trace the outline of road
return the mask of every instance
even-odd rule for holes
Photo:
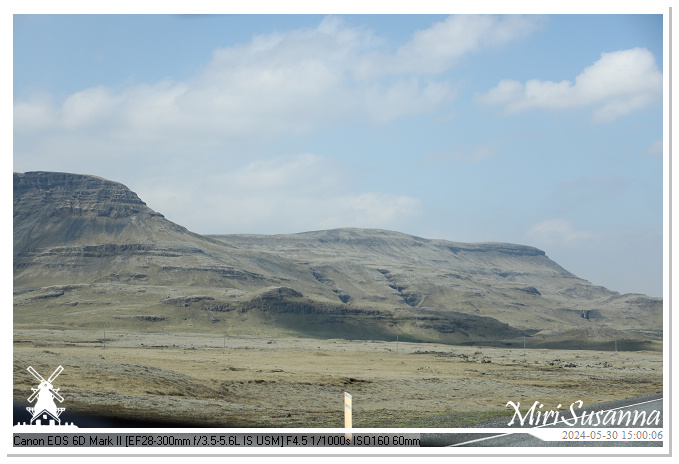
[[[553,438],[559,441],[545,441],[534,435],[546,435],[551,432],[543,429],[548,428],[567,430],[576,436],[584,428],[578,423],[575,427],[563,422],[553,425],[543,425],[539,426],[529,425],[527,418],[522,427],[517,416],[514,425],[509,428],[507,422],[484,424],[482,428],[497,428],[529,430],[533,433],[500,432],[484,433],[443,433],[421,434],[420,442],[421,446],[482,447],[662,447],[662,440],[635,440],[634,436],[642,436],[644,431],[652,429],[656,430],[663,427],[663,400],[662,393],[629,399],[596,404],[574,409],[580,419],[584,413],[588,418],[593,413],[591,425],[584,425],[587,430],[596,429],[593,433],[587,432],[585,438],[571,441],[563,440],[564,433],[555,433]],[[633,415],[635,411],[641,416],[644,410],[647,418],[659,416],[658,426],[654,418],[652,425],[639,426],[640,420],[636,425],[606,425],[600,424],[608,411],[610,417],[619,415],[628,411]],[[631,440],[605,441],[612,436],[632,436]],[[567,419],[573,423],[571,414],[562,414],[562,420]],[[521,408],[521,414],[525,415],[525,408]],[[590,437],[601,438],[597,440]],[[599,422],[594,418],[599,417]]]

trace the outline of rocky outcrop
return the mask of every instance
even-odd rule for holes
[[[497,253],[520,256],[545,256],[545,252],[536,248],[522,245],[497,243],[484,243],[480,244],[472,244],[449,246],[446,247],[449,251],[456,255],[460,253]]]
[[[163,235],[189,233],[184,228],[166,220],[162,215],[150,209],[137,195],[122,184],[93,176],[51,172],[14,173],[13,195],[14,217],[14,254],[30,249],[58,246],[112,246],[124,244],[156,244]],[[167,234],[160,234],[161,228]]]
[[[45,200],[38,200],[45,204],[50,204],[56,210],[64,209],[71,214],[86,211],[94,211],[104,216],[113,209],[114,205],[118,207],[119,213],[127,209],[133,212],[146,205],[137,195],[122,184],[94,176],[54,172],[28,172],[26,173],[14,173],[14,179],[13,188],[15,204],[24,201],[35,201],[40,198]]]

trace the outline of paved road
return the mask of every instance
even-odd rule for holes
[[[570,441],[561,440],[562,434],[557,433],[556,438],[561,441],[544,441],[531,434],[510,432],[504,433],[469,433],[421,434],[421,446],[490,447],[662,447],[662,441],[635,440],[636,432],[642,432],[651,428],[658,429],[663,427],[663,420],[662,416],[663,404],[662,393],[629,399],[586,406],[575,410],[580,418],[584,412],[588,416],[593,413],[603,419],[608,411],[613,411],[617,414],[628,411],[646,412],[646,418],[650,417],[652,411],[659,411],[659,422],[656,427],[654,420],[652,425],[639,428],[639,422],[636,426],[617,425],[613,426],[609,425],[595,427],[596,419],[592,418],[592,425],[586,425],[586,429],[596,429],[601,431],[601,437],[605,437],[614,431],[632,436],[631,440],[613,441],[593,440],[589,439]],[[573,428],[565,423],[537,427],[528,425],[527,420],[522,427],[517,419],[511,429],[529,429],[537,435],[545,430],[536,430],[547,428],[566,429],[576,433],[583,428],[579,424]],[[484,424],[482,428],[508,428],[507,422]],[[569,413],[561,417],[572,419]],[[526,412],[525,408],[521,408],[522,415]]]

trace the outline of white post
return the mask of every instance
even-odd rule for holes
[[[345,429],[352,429],[352,396],[348,393],[344,391],[344,404],[345,422],[345,426],[344,424]],[[352,440],[352,434],[349,432],[345,433],[345,438],[350,441]]]

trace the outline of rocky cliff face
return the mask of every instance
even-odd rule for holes
[[[524,336],[529,331],[585,328],[593,325],[656,332],[662,329],[662,300],[639,295],[621,295],[578,278],[548,258],[543,251],[529,246],[499,243],[462,243],[427,239],[385,230],[343,229],[271,236],[248,235],[200,236],[163,218],[123,185],[93,176],[47,172],[14,173],[14,260],[15,320],[33,315],[63,321],[74,308],[86,303],[97,317],[112,323],[123,321],[161,325],[203,324],[203,330],[224,330],[237,326],[254,333],[275,326],[296,333],[367,337],[386,338],[397,335],[459,343],[481,338]],[[243,320],[261,321],[253,326],[242,326]]]
[[[113,241],[117,243],[153,243],[161,238],[160,229],[181,234],[188,232],[184,228],[165,220],[162,215],[151,210],[137,195],[121,184],[93,176],[50,172],[30,172],[26,173],[14,173],[14,253],[33,248],[60,245],[99,245]]]
[[[52,172],[28,172],[26,173],[14,173],[14,181],[13,185],[15,205],[23,201],[31,201],[40,202],[45,206],[51,206],[54,210],[67,209],[70,214],[82,214],[87,211],[103,216],[110,215],[112,210],[125,214],[138,213],[140,208],[147,206],[137,195],[122,184],[94,176]]]

